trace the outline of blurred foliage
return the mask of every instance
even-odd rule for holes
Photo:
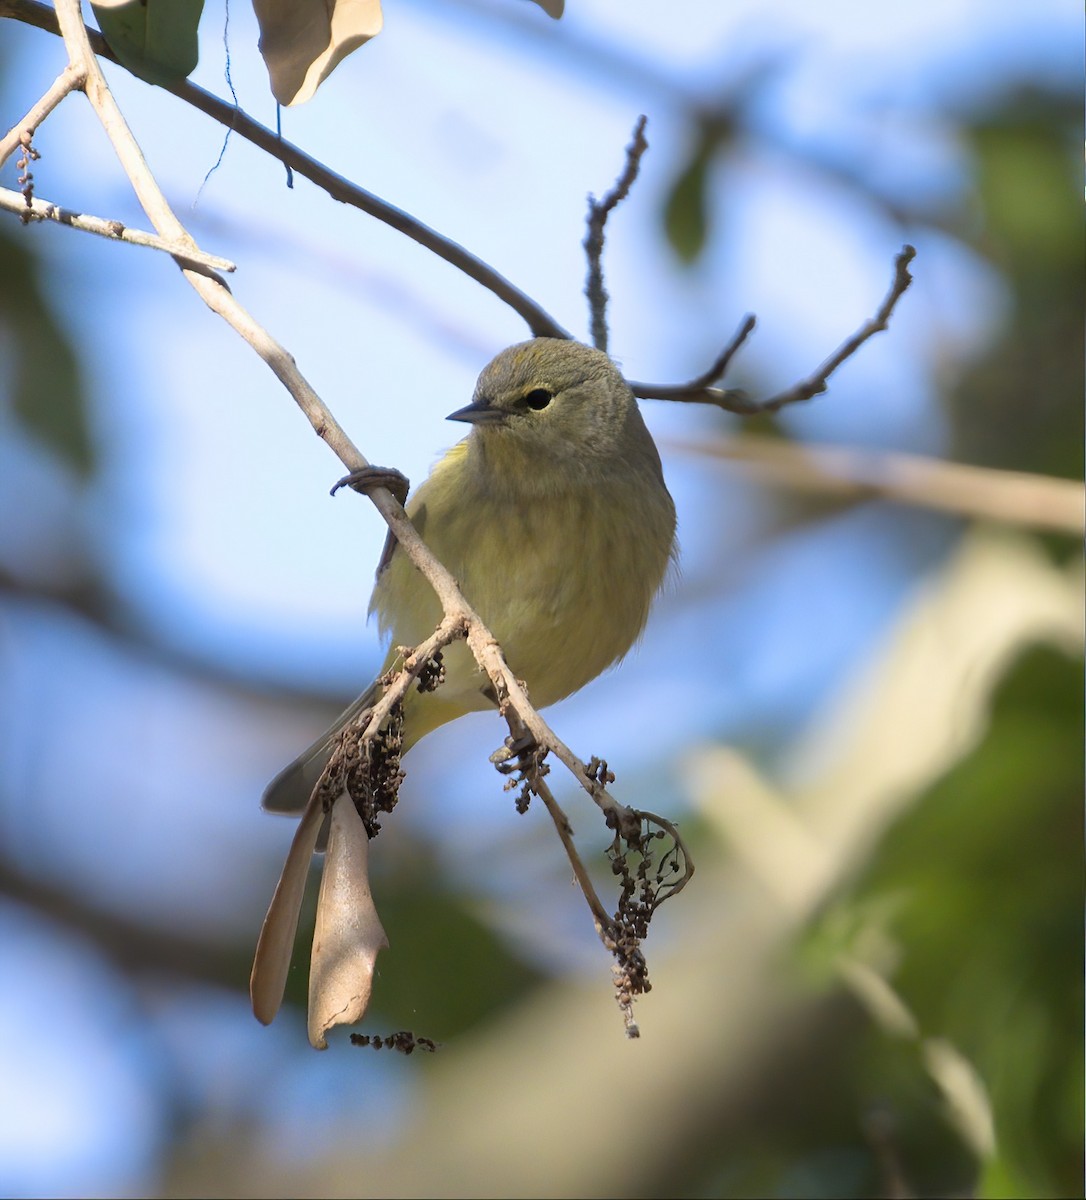
[[[1083,1008],[1081,928],[1083,813],[1081,736],[1083,717],[1081,664],[1046,648],[1025,656],[996,695],[990,734],[972,758],[950,773],[894,831],[872,862],[860,894],[897,892],[907,898],[893,927],[908,948],[897,982],[926,1030],[950,1037],[977,1066],[992,1096],[1001,1160],[992,1173],[1019,1182],[1018,1195],[1074,1195],[1080,1189],[1083,1079],[1081,1056],[1067,1052],[1077,1039]]]
[[[993,109],[980,113],[961,129],[974,157],[978,225],[973,231],[978,249],[1002,272],[1010,289],[1011,309],[997,346],[966,373],[948,398],[958,455],[964,460],[993,466],[1082,478],[1084,434],[1082,387],[1084,348],[1083,310],[1086,303],[1081,220],[1081,98],[1076,95],[1032,91],[1004,96]]]
[[[1045,647],[1024,656],[996,693],[989,735],[973,754],[945,777],[889,832],[846,903],[861,915],[878,914],[902,955],[892,983],[917,1018],[923,1034],[949,1038],[977,1068],[991,1093],[1000,1157],[987,1168],[981,1195],[1072,1196],[1080,1187],[1083,1077],[1081,1055],[1068,1051],[1079,1042],[1083,997],[1081,935],[1082,864],[1082,664]],[[851,1046],[855,1112],[878,1107],[891,1114],[895,1153],[912,1194],[931,1195],[962,1192],[962,1151],[914,1044],[872,1028]]]
[[[883,837],[857,877],[802,931],[794,953],[795,987],[808,998],[803,1014],[741,1084],[741,1107],[709,1106],[658,1177],[655,1195],[716,1196],[1079,1196],[1083,1122],[1081,902],[1082,890],[1082,661],[1041,645],[1026,652],[1006,675],[992,697],[991,724],[976,748],[913,803]],[[949,1041],[975,1068],[992,1104],[998,1153],[981,1163],[962,1134],[925,1056],[932,1039]],[[869,960],[886,979],[904,1021],[879,1020],[845,983],[844,960]]]
[[[73,342],[65,326],[57,319],[47,298],[44,280],[44,265],[34,252],[33,231],[16,228],[8,221],[0,225],[0,332],[5,350],[5,377],[14,417],[26,433],[49,448],[80,475],[90,475],[96,463],[88,425],[85,383]]]
[[[708,190],[710,169],[719,151],[731,141],[732,131],[728,124],[720,122],[704,122],[698,132],[692,153],[687,164],[676,179],[666,201],[664,213],[664,224],[667,237],[673,249],[682,262],[692,264],[703,250],[709,231],[709,199]]]
[[[520,999],[543,977],[514,954],[508,944],[472,910],[470,899],[443,884],[440,869],[436,863],[429,872],[414,870],[398,875],[388,893],[382,893],[382,918],[392,947],[383,953],[381,964],[381,995],[375,996],[374,1021],[387,1027],[400,1014],[410,1013],[421,1034],[445,1041],[461,1034]]]
[[[689,116],[690,134],[686,161],[665,197],[662,218],[666,238],[679,260],[686,265],[694,263],[702,252],[710,235],[715,199],[711,185],[714,168],[725,163],[738,146],[746,112],[756,103],[766,85],[775,79],[786,63],[786,56],[778,51],[764,51],[730,74],[726,89],[710,107],[691,112]]]
[[[801,962],[833,972],[849,931],[880,929],[896,948],[901,962],[891,981],[927,1036],[947,1038],[977,1069],[993,1104],[998,1152],[980,1165],[955,1129],[916,1040],[891,1035],[854,1010],[851,1020],[840,1009],[795,1049],[788,1075],[765,1093],[754,1083],[746,1120],[709,1154],[704,1143],[675,1194],[810,1196],[919,1195],[1080,1196],[1084,1082],[1082,1065],[1083,963],[1082,664],[1050,649],[1036,649],[1016,666],[995,695],[992,725],[982,745],[924,796],[881,844],[855,888],[805,934]],[[1080,172],[1081,97],[1035,90],[1010,93],[960,122],[974,162],[974,220],[957,231],[1002,273],[1012,302],[1002,333],[990,352],[961,375],[947,398],[958,458],[987,465],[1081,478],[1083,473],[1083,293]],[[703,130],[668,196],[663,231],[681,260],[694,261],[709,235],[706,189],[719,144]],[[1066,540],[1047,539],[1066,555]]]

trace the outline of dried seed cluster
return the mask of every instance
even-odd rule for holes
[[[641,947],[656,909],[688,875],[681,845],[675,841],[657,858],[657,843],[669,836],[666,830],[656,827],[652,816],[632,810],[639,822],[638,831],[632,838],[617,832],[607,852],[614,874],[620,878],[621,890],[613,925],[604,940],[616,960],[613,969],[617,1000],[624,1016],[628,1037],[638,1037],[639,1032],[632,1014],[632,1000],[652,989],[647,966]],[[606,763],[599,763],[595,777],[602,782],[612,782],[614,777],[607,769]],[[598,763],[594,758],[590,767]]]
[[[388,1047],[408,1056],[417,1048],[432,1053],[439,1048],[440,1044],[427,1037],[416,1035],[409,1031],[400,1031],[383,1036],[352,1033],[350,1037],[351,1044],[357,1046],[368,1046],[377,1050]]]

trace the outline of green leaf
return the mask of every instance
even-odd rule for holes
[[[692,159],[676,180],[666,203],[664,220],[667,237],[680,259],[689,264],[696,259],[704,247],[708,230],[708,221],[706,201],[706,181],[707,169],[712,157],[712,146],[704,139],[699,145]]]
[[[79,363],[70,337],[46,303],[39,281],[38,264],[25,242],[6,233],[0,235],[0,277],[7,285],[0,289],[0,338],[5,346],[6,374],[15,418],[28,434],[52,450],[80,475],[89,476],[96,465],[86,417],[86,399]]]
[[[194,70],[198,62],[198,44],[197,31],[204,0],[100,0],[96,3],[92,1],[92,8],[103,36],[122,64],[134,74],[153,84],[168,85],[180,82]]]
[[[723,106],[715,112],[704,117],[699,121],[696,144],[688,164],[680,173],[673,186],[665,206],[664,223],[667,237],[680,259],[689,265],[701,254],[710,231],[711,211],[707,190],[711,165],[718,154],[728,150],[735,138],[735,123],[731,107]],[[743,90],[753,86],[759,75],[742,83]]]

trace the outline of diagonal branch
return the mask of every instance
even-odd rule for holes
[[[842,363],[857,352],[864,343],[877,333],[885,331],[897,303],[912,283],[913,278],[908,268],[916,256],[916,248],[906,243],[895,259],[894,277],[890,288],[876,315],[846,340],[812,375],[766,401],[754,403],[748,411],[753,413],[777,411],[786,405],[807,400],[825,391],[829,377]]]

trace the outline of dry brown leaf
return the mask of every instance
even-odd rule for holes
[[[381,31],[383,21],[380,0],[254,0],[254,7],[261,32],[259,47],[268,69],[272,93],[280,104],[287,106],[307,101],[343,58]]]
[[[278,1012],[284,993],[308,872],[324,816],[321,804],[312,797],[298,826],[259,936],[250,981],[250,994],[254,1015],[264,1024],[270,1024]]]
[[[377,953],[389,945],[374,905],[368,879],[368,835],[351,799],[344,793],[334,804],[331,814],[331,828],[318,902],[310,968],[308,1034],[315,1049],[327,1048],[326,1032],[335,1025],[355,1023],[362,1018],[368,1005]]]

